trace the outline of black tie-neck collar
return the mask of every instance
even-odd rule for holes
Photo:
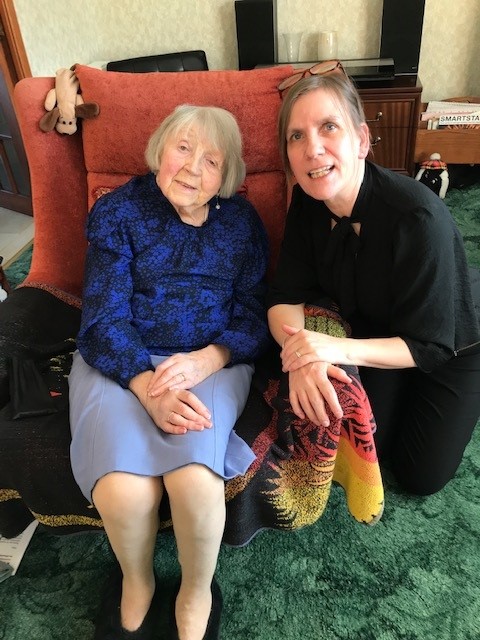
[[[343,317],[347,319],[356,309],[355,263],[361,241],[351,224],[363,222],[368,210],[367,204],[368,196],[368,168],[366,172],[357,198],[350,216],[339,216],[328,210],[329,215],[336,223],[331,231],[325,254],[325,263],[330,272],[330,277],[338,304]]]

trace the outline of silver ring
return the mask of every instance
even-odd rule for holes
[[[302,357],[300,352],[298,350],[296,351],[295,352],[296,356],[299,358],[301,358]]]
[[[185,382],[186,381],[186,377],[184,373],[182,372],[177,375],[180,375],[182,378],[182,382]]]
[[[174,423],[171,423],[171,416],[176,412],[172,411],[171,411],[168,416],[167,418],[167,422],[172,424]]]

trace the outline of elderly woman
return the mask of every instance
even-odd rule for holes
[[[152,565],[162,497],[168,495],[182,576],[172,615],[172,637],[187,640],[218,637],[221,603],[221,591],[213,578],[225,523],[224,481],[245,472],[255,458],[251,450],[232,429],[246,402],[253,370],[252,361],[264,350],[269,340],[263,296],[267,254],[266,233],[251,203],[235,194],[245,175],[240,132],[233,116],[221,108],[182,105],[166,118],[150,139],[145,155],[151,171],[97,200],[88,218],[88,246],[82,320],[70,381],[72,438],[71,455],[74,475],[84,494],[98,509],[119,565],[107,588],[95,632],[95,640],[119,638],[144,639],[154,638],[160,587]]]
[[[462,238],[445,204],[430,189],[409,177],[398,175],[367,160],[370,139],[360,97],[338,61],[317,64],[304,74],[296,74],[282,82],[283,100],[279,120],[279,143],[287,174],[295,180],[278,269],[268,298],[270,331],[281,346],[282,369],[288,373],[290,401],[297,417],[307,417],[319,426],[328,425],[327,405],[338,419],[343,411],[330,379],[345,380],[345,373],[333,365],[357,365],[377,422],[376,443],[380,459],[389,458],[397,479],[405,489],[423,496],[440,490],[455,474],[480,413],[480,333],[473,302]],[[304,329],[304,303],[319,303],[331,300],[352,329],[351,337],[335,337]]]

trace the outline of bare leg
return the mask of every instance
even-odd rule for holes
[[[217,562],[219,550],[225,525],[225,501],[224,480],[202,465],[192,464],[165,475],[164,479],[165,487],[169,495],[174,530],[182,573],[182,581],[176,604],[176,616],[178,632],[180,640],[203,640],[212,604],[211,585]]]
[[[102,518],[110,543],[120,565],[123,575],[121,606],[121,622],[123,627],[130,631],[136,630],[141,624],[149,608],[155,588],[153,568],[153,556],[159,522],[158,511],[163,491],[163,486],[161,478],[142,476],[120,472],[115,472],[106,475],[98,481],[93,491],[93,501]]]

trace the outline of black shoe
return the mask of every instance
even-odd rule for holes
[[[212,593],[212,607],[203,640],[220,640],[220,630],[221,616],[223,605],[223,599],[221,590],[215,578],[213,578],[211,589]],[[178,640],[178,631],[176,623],[175,607],[176,599],[180,587],[179,583],[172,599],[170,627],[170,640]]]
[[[157,576],[155,576],[155,590],[150,607],[142,623],[138,629],[134,631],[128,631],[121,626],[120,607],[122,588],[122,581],[123,577],[120,568],[116,567],[109,578],[104,592],[100,609],[96,622],[94,640],[153,640],[155,635],[159,603],[159,589]]]

